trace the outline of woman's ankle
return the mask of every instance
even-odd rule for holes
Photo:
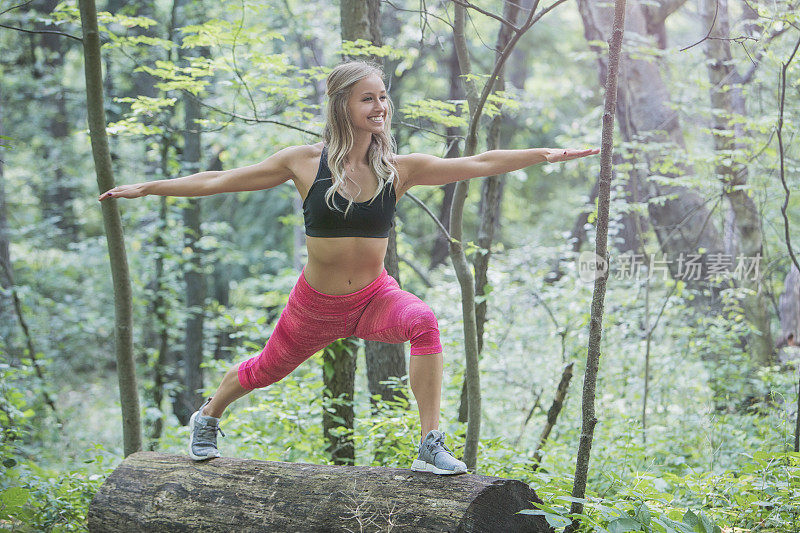
[[[216,418],[220,418],[224,411],[224,407],[220,409],[214,405],[213,396],[202,406],[200,414],[202,416],[206,416]]]

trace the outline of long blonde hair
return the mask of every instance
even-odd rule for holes
[[[366,76],[375,75],[383,79],[383,72],[379,66],[365,61],[348,61],[337,66],[331,71],[326,80],[326,92],[328,99],[326,110],[326,122],[323,133],[323,141],[327,149],[327,158],[332,177],[332,184],[325,194],[326,204],[332,209],[341,210],[333,202],[332,197],[345,183],[345,157],[354,146],[355,134],[348,106],[348,101],[354,85]],[[391,133],[391,121],[393,113],[393,104],[387,93],[388,108],[382,131],[373,135],[367,154],[369,166],[378,179],[378,187],[370,203],[381,194],[386,185],[391,187],[397,175],[397,171],[393,163],[396,143]],[[344,212],[346,217],[354,202],[351,197]]]

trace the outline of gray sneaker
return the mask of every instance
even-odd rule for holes
[[[422,441],[420,444],[418,458],[413,461],[411,469],[414,471],[427,472],[445,475],[467,473],[467,468],[465,464],[454,457],[451,450],[444,444],[445,433],[438,430],[431,430]]]
[[[196,461],[220,457],[220,454],[217,448],[217,432],[221,433],[223,437],[225,436],[219,426],[219,418],[202,415],[204,407],[211,401],[210,397],[201,407],[198,411],[192,414],[189,424],[190,435],[189,440],[189,456]]]

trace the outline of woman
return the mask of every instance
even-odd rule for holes
[[[152,194],[164,196],[203,196],[227,192],[271,189],[291,179],[302,197],[309,258],[262,353],[229,369],[216,392],[191,416],[189,454],[195,461],[219,457],[216,440],[220,417],[229,404],[253,390],[279,381],[315,353],[337,339],[352,336],[389,343],[411,342],[410,383],[419,408],[423,437],[411,469],[442,474],[466,473],[466,466],[444,445],[444,434],[438,430],[443,361],[437,321],[430,308],[417,297],[401,289],[383,266],[396,203],[412,186],[435,186],[472,178],[501,174],[543,162],[557,162],[595,154],[600,150],[555,150],[551,149],[495,150],[469,157],[445,159],[422,154],[398,155],[390,129],[393,109],[377,66],[355,60],[335,67],[327,78],[327,120],[320,144],[286,147],[257,164],[226,171],[206,171],[181,178],[118,186],[102,194],[99,199],[134,198]]]

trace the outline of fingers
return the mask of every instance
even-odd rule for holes
[[[107,191],[99,196],[98,201],[102,201],[111,197],[114,197],[113,192],[118,188],[114,188]]]

